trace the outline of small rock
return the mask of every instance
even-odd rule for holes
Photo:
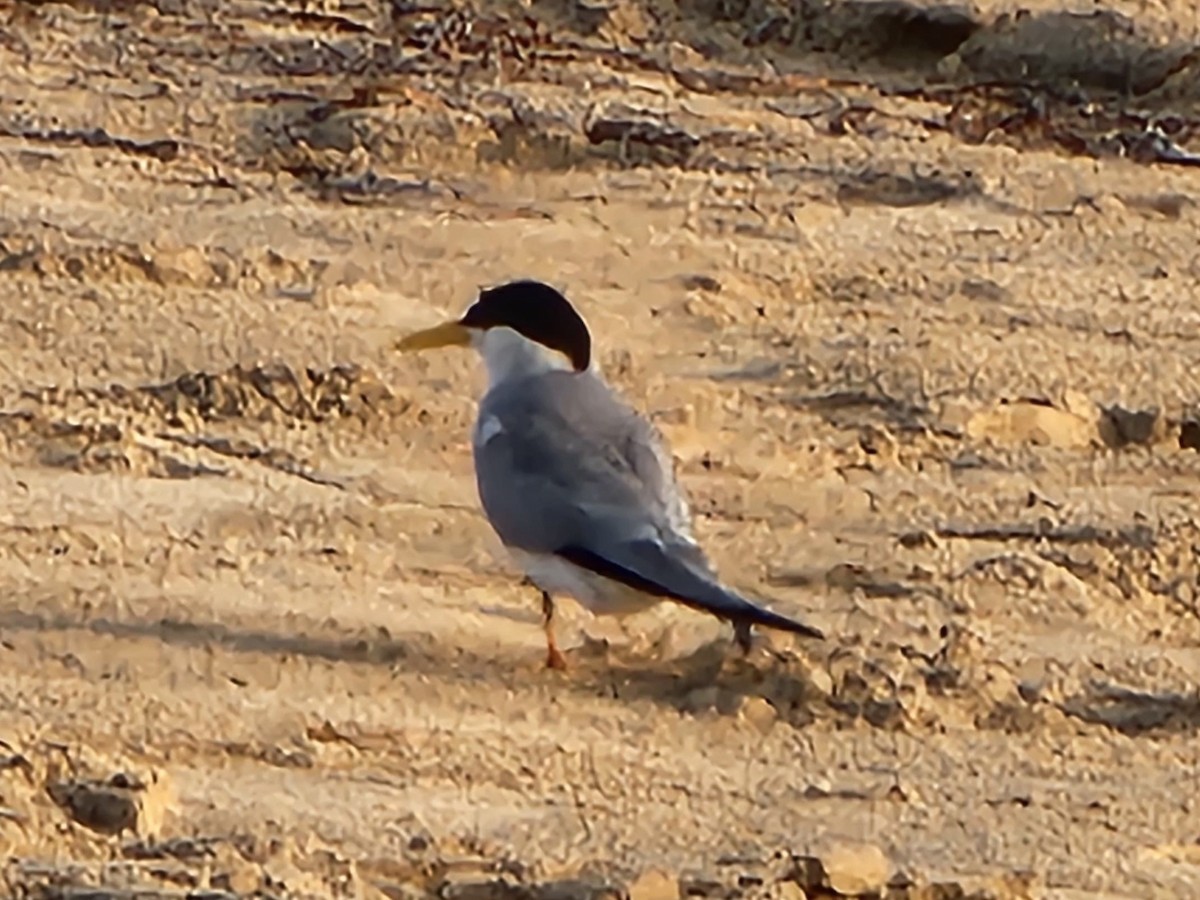
[[[1110,447],[1118,449],[1136,445],[1150,445],[1166,438],[1166,422],[1158,409],[1131,410],[1115,405],[1104,410],[1104,416],[1099,426],[1102,439]]]
[[[715,294],[693,293],[683,304],[684,311],[690,316],[701,321],[710,328],[726,328],[738,323],[738,315],[734,312],[737,308],[735,302],[731,300],[717,300],[721,295]]]
[[[805,789],[805,796],[812,797],[827,797],[833,792],[832,784],[829,779],[818,775],[810,779]]]
[[[239,896],[247,896],[260,890],[262,880],[258,867],[244,860],[233,860],[224,870],[213,874],[211,878],[211,885],[215,888],[227,891]]]
[[[868,456],[876,456],[883,462],[890,464],[896,464],[899,459],[899,444],[894,435],[886,428],[869,424],[859,431],[859,446]]]
[[[827,669],[813,667],[808,670],[807,675],[809,682],[822,697],[828,697],[832,696],[834,689],[833,677]]]
[[[770,730],[776,721],[778,714],[775,708],[765,699],[761,697],[751,697],[745,699],[739,711],[739,717],[764,734]]]
[[[47,791],[51,797],[73,820],[89,829],[102,834],[119,835],[126,831],[136,831],[138,808],[136,795],[126,789],[88,782],[57,782],[48,786]]]
[[[1037,402],[1021,400],[1013,403],[1001,403],[993,408],[976,412],[965,425],[965,431],[971,439],[979,441],[988,440],[1000,445],[1027,444],[1065,448],[1081,448],[1090,446],[1094,440],[1099,440],[1095,423],[1090,416],[1087,418]]]
[[[857,896],[881,891],[887,882],[891,867],[887,857],[879,847],[873,844],[844,842],[837,844],[820,857],[828,887],[841,896]]]
[[[641,874],[628,888],[629,900],[679,900],[681,895],[679,880],[675,875],[662,870],[652,869]]]
[[[168,243],[151,248],[146,255],[152,262],[153,269],[162,284],[201,287],[207,286],[214,281],[214,273],[206,252],[198,247],[186,245],[177,245]]]
[[[1031,704],[1036,703],[1043,699],[1043,693],[1045,689],[1045,683],[1041,681],[1024,680],[1017,683],[1017,687],[1018,695],[1025,701]]]
[[[806,891],[821,891],[825,886],[826,877],[824,868],[820,858],[809,856],[800,856],[793,859],[793,868],[787,879],[795,882]]]
[[[161,832],[165,817],[173,805],[174,795],[170,781],[163,772],[152,771],[146,781],[121,771],[102,781],[82,779],[50,782],[45,788],[51,799],[76,822],[100,834],[119,835],[129,830],[143,837],[154,838]]]
[[[720,281],[709,275],[696,273],[685,275],[680,277],[680,282],[685,290],[694,290],[711,293],[720,293],[723,287]]]

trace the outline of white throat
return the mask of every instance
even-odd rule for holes
[[[529,339],[512,329],[503,326],[472,333],[472,345],[482,356],[488,373],[489,390],[505,382],[518,378],[533,376],[553,371],[572,371],[573,367],[569,359],[563,354]]]

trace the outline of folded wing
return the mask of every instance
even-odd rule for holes
[[[565,374],[558,381],[549,376],[489,394],[480,408],[481,422],[490,416],[497,424],[481,432],[474,449],[480,498],[492,524],[503,543],[531,553],[553,554],[583,568],[657,597],[668,598],[738,624],[740,637],[754,624],[820,638],[819,630],[763,608],[725,588],[717,580],[701,548],[677,522],[687,509],[673,504],[667,488],[674,479],[664,462],[665,452],[659,444],[647,443],[647,430],[633,421],[636,416],[597,381]]]

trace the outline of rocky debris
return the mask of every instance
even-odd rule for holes
[[[921,879],[892,871],[891,863],[878,845],[848,842],[834,844],[820,854],[799,856],[783,853],[762,861],[738,857],[722,858],[713,872],[680,874],[664,870],[648,870],[620,887],[592,880],[525,881],[513,872],[482,877],[480,872],[463,873],[430,886],[431,895],[452,900],[621,900],[676,900],[680,898],[703,898],[707,900],[901,900],[1025,900],[1035,880],[1027,872],[958,881]],[[421,895],[389,886],[386,895],[415,898]]]
[[[945,422],[955,426],[962,418],[963,434],[972,441],[1000,446],[1020,444],[1069,448],[1105,447],[1115,451],[1138,447],[1176,446],[1182,449],[1196,449],[1200,444],[1196,439],[1195,417],[1190,409],[1177,409],[1170,414],[1158,408],[1130,409],[1118,404],[1102,407],[1076,392],[1068,392],[1064,402],[1057,404],[1043,398],[1002,400],[992,408],[978,409],[965,414],[951,405],[946,411]]]
[[[664,121],[662,117],[643,110],[635,110],[622,105],[614,108],[594,113],[585,125],[585,136],[592,145],[614,145],[622,161],[632,159],[649,160],[668,165],[684,165],[701,144],[701,139],[677,125]]]
[[[275,897],[354,896],[374,900],[436,897],[452,900],[672,900],[685,897],[730,900],[801,900],[856,898],[876,900],[1013,900],[1027,896],[1033,877],[1019,872],[978,882],[935,880],[895,873],[887,854],[875,844],[846,840],[801,853],[782,851],[763,857],[721,857],[708,871],[683,873],[655,867],[623,880],[577,874],[547,879],[536,874],[539,861],[516,859],[450,838],[434,838],[415,821],[408,823],[394,858],[357,861],[313,838],[300,846],[287,839],[252,835],[230,836],[173,834],[175,798],[171,780],[163,770],[109,759],[86,748],[70,752],[58,745],[35,744],[26,750],[0,743],[0,804],[14,813],[0,816],[0,834],[11,824],[18,839],[32,839],[40,832],[62,834],[64,813],[76,827],[72,864],[48,863],[20,856],[20,842],[0,875],[17,897],[124,900]],[[114,858],[112,840],[121,841]],[[742,714],[758,705],[743,704]]]
[[[393,394],[384,384],[361,367],[353,364],[337,365],[325,370],[311,367],[298,371],[285,363],[245,367],[236,365],[220,373],[194,372],[184,374],[169,382],[137,388],[135,392],[152,399],[167,415],[168,423],[176,422],[189,411],[203,419],[246,418],[269,420],[281,415],[291,419],[317,422],[344,417],[362,417],[394,400]]]
[[[315,471],[291,449],[262,443],[262,437],[246,438],[197,431],[215,426],[228,428],[270,422],[288,425],[303,421],[334,428],[346,422],[361,427],[405,413],[411,405],[365,368],[352,364],[299,369],[280,363],[245,367],[237,365],[220,372],[188,372],[166,382],[132,387],[116,384],[93,388],[45,388],[25,391],[18,408],[0,410],[0,438],[6,438],[10,458],[30,464],[90,473],[129,472],[173,479],[228,476],[227,460],[247,460],[326,486],[343,487],[338,478]]]
[[[710,900],[838,900],[843,897],[858,900],[1028,900],[1037,879],[1029,872],[1011,872],[1001,875],[954,879],[919,877],[896,871],[881,848],[874,844],[849,841],[830,843],[825,850],[811,854],[777,853],[765,860],[735,856],[719,858],[715,869],[702,873],[689,873],[678,880],[683,896]]]
[[[859,893],[844,893],[827,886],[815,885],[805,888],[796,880],[763,880],[753,876],[736,881],[718,881],[712,878],[694,877],[674,882],[676,893],[646,895],[664,899],[680,897],[732,900],[836,900],[841,897],[856,900],[1027,900],[1033,879],[1016,872],[1012,876],[956,881],[915,882],[901,876],[875,890]],[[525,883],[511,878],[436,884],[417,882],[356,882],[357,895],[372,900],[423,900],[434,897],[444,900],[639,900],[636,881],[625,889],[588,880],[563,880]],[[47,871],[26,867],[10,867],[10,884],[18,885],[25,900],[233,900],[249,900],[253,897],[295,898],[330,895],[294,890],[276,882],[266,891],[247,882],[235,886],[222,877],[215,877],[210,888],[195,887],[187,891],[145,880],[134,887],[106,886],[83,883],[50,882]]]
[[[139,412],[156,412],[168,425],[180,427],[193,417],[205,421],[245,419],[256,421],[299,420],[319,423],[348,418],[364,419],[380,414],[401,412],[409,406],[378,377],[361,366],[351,363],[334,365],[326,369],[309,366],[301,370],[283,363],[248,366],[235,365],[219,372],[189,371],[165,382],[133,386],[117,384],[91,388],[48,387],[23,391],[23,399],[39,406],[108,408]],[[40,418],[29,410],[11,411],[0,416],[0,422],[7,431],[15,431],[23,422],[35,428]],[[91,427],[100,429],[90,440],[114,440],[119,436],[116,425],[100,423]],[[78,431],[84,424],[45,427],[51,432]]]
[[[347,272],[343,261],[326,257],[292,257],[270,248],[185,244],[166,238],[140,243],[100,239],[81,240],[60,226],[44,222],[25,222],[0,238],[0,272],[10,277],[31,276],[43,281],[77,282],[89,285],[149,283],[161,288],[221,289],[280,294],[295,299],[312,299],[317,287],[344,280]]]
[[[885,731],[909,731],[956,718],[964,704],[975,715],[983,715],[995,705],[979,663],[987,656],[977,634],[950,622],[928,640],[899,645],[867,645],[853,650],[822,645],[801,648],[784,645],[792,639],[773,635],[764,638],[764,646],[744,659],[728,653],[723,641],[701,648],[692,656],[677,661],[683,676],[674,699],[680,710],[691,715],[733,717],[764,735],[779,723],[802,729],[821,722],[844,728],[860,725]],[[1020,704],[1015,692],[1010,701]]]
[[[107,838],[137,837],[144,841],[154,841],[166,830],[177,802],[173,782],[165,770],[154,767],[120,765],[91,753],[79,754],[60,745],[35,742],[28,748],[18,748],[0,742],[8,754],[0,756],[0,833],[15,840],[13,849],[47,831],[73,834],[87,845],[89,835]]]

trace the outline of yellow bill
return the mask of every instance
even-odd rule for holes
[[[395,348],[400,351],[417,351],[447,346],[465,346],[470,344],[470,332],[467,328],[456,321],[450,321],[434,327],[413,333],[401,339],[396,343]]]

